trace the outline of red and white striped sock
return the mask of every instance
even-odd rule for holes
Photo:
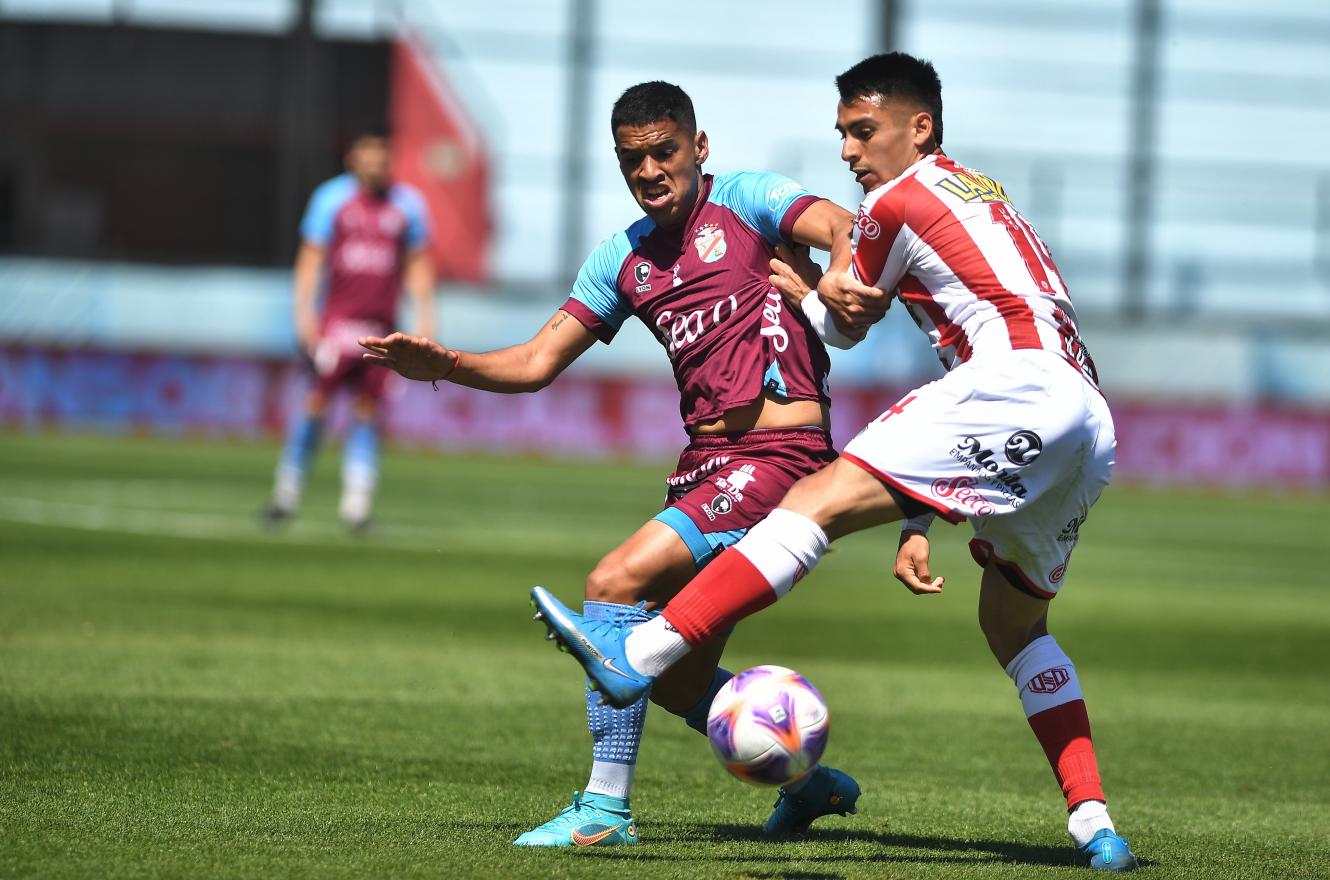
[[[747,533],[735,546],[725,551],[692,580],[653,621],[634,628],[626,643],[627,660],[636,670],[647,675],[658,675],[695,647],[705,643],[744,618],[769,605],[788,592],[796,582],[814,567],[830,543],[822,529],[813,520],[788,510],[776,509]]]
[[[1066,798],[1069,811],[1083,802],[1105,800],[1093,745],[1088,715],[1075,667],[1050,634],[1029,643],[1005,669],[1015,683],[1029,724],[1042,747]],[[1103,827],[1112,827],[1109,820]]]

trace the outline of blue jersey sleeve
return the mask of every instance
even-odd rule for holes
[[[788,211],[800,200],[815,197],[801,185],[783,175],[767,172],[738,172],[716,177],[710,200],[730,209],[773,246],[782,240],[782,224]]]
[[[600,244],[589,256],[582,266],[573,285],[570,298],[584,305],[608,327],[612,336],[632,313],[632,306],[621,294],[617,286],[618,277],[624,262],[632,250],[627,233],[620,232]]]
[[[354,177],[349,174],[343,174],[320,185],[311,197],[300,227],[301,237],[307,242],[325,247],[331,240],[336,216],[346,202],[354,195],[357,184]]]
[[[429,244],[431,237],[431,230],[427,207],[423,197],[415,188],[402,184],[395,184],[391,192],[390,197],[393,203],[403,212],[407,219],[405,243],[408,249],[416,250]]]

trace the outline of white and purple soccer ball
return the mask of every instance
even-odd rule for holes
[[[760,785],[784,785],[808,773],[820,759],[825,747],[829,729],[829,711],[819,692],[797,672],[781,666],[765,665],[752,668],[735,676],[717,693],[708,715],[707,732],[713,750],[726,769],[741,780]]]

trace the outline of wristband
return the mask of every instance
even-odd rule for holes
[[[441,380],[445,380],[454,373],[460,364],[461,354],[461,350],[452,350],[454,360],[448,372],[434,380],[431,380],[431,384],[434,391],[438,390],[437,385],[437,381]]]
[[[906,518],[902,524],[902,531],[915,531],[926,534],[936,515],[934,512],[930,511],[913,517]]]

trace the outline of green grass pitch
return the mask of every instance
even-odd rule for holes
[[[950,577],[942,597],[913,597],[889,577],[896,536],[889,528],[847,539],[787,601],[739,627],[727,661],[735,669],[770,661],[799,668],[828,697],[833,719],[827,762],[853,772],[865,788],[859,816],[822,820],[806,841],[769,843],[756,832],[775,795],[729,779],[699,736],[653,708],[633,796],[643,844],[633,850],[524,851],[510,839],[555,813],[584,781],[589,760],[579,672],[528,618],[527,588],[541,582],[572,601],[594,561],[658,509],[665,467],[394,453],[386,462],[377,533],[362,541],[342,536],[335,523],[336,458],[323,458],[301,519],[279,538],[258,535],[252,517],[265,499],[276,450],[262,446],[0,434],[0,877],[33,878],[669,877],[846,878],[1075,877],[1058,790],[1006,677],[987,654],[975,621],[976,575],[960,528],[936,527],[934,571]],[[1327,499],[1159,493],[1113,487],[1092,514],[1052,617],[1053,630],[1079,666],[1115,819],[1147,864],[1142,876],[1159,878],[1330,877],[1330,587],[1325,572]]]

